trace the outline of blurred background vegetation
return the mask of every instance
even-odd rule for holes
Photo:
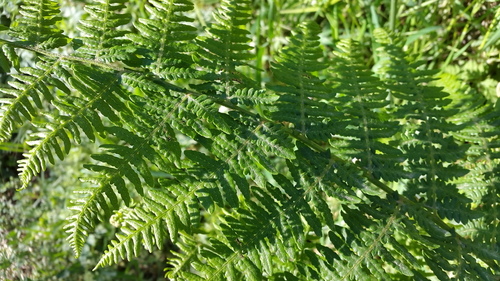
[[[497,1],[475,0],[466,1],[438,0],[423,1],[417,0],[365,0],[351,1],[329,0],[254,0],[254,19],[249,29],[252,34],[256,57],[255,66],[260,69],[267,69],[277,51],[287,44],[287,38],[298,24],[305,20],[316,21],[322,28],[322,39],[326,53],[331,52],[340,38],[351,38],[360,41],[365,48],[366,64],[376,69],[380,63],[377,59],[372,32],[376,27],[383,27],[401,40],[407,53],[426,62],[426,67],[441,70],[438,84],[452,89],[464,85],[471,91],[480,91],[493,102],[500,96],[500,49],[500,9]],[[21,145],[23,138],[31,131],[28,125],[19,129],[10,143],[0,143],[0,280],[162,280],[169,244],[163,252],[144,253],[137,259],[107,268],[91,271],[107,243],[113,236],[120,217],[117,213],[115,221],[100,225],[88,241],[80,258],[75,259],[66,241],[66,234],[63,229],[67,215],[66,203],[73,189],[79,186],[78,178],[86,175],[81,166],[100,143],[81,145],[62,162],[50,168],[34,180],[30,188],[20,191],[15,191],[20,185],[17,176],[17,162],[28,148]],[[71,37],[77,35],[76,24],[79,18],[84,17],[83,10],[86,1],[68,0],[58,0],[64,17],[67,21],[60,23],[60,27]],[[211,21],[211,11],[218,7],[218,0],[195,0],[195,11],[189,16],[196,18],[201,32]],[[18,15],[19,0],[0,0],[0,23],[8,27]],[[148,0],[130,0],[129,10],[136,19],[145,13],[144,6]],[[266,73],[249,68],[247,75],[262,83],[272,80]],[[8,75],[0,70],[0,86],[4,86]],[[30,59],[27,55],[22,63],[30,65]]]

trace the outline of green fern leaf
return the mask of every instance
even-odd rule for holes
[[[118,207],[117,197],[116,196],[110,185],[103,184],[103,185],[96,187],[91,187],[81,188],[74,190],[74,193],[82,196],[71,199],[69,207],[74,213],[72,216],[68,217],[68,223],[65,227],[65,229],[68,234],[68,241],[74,252],[77,257],[79,256],[84,245],[87,237],[94,228],[95,227],[95,223],[101,215],[101,210],[105,215],[105,217],[111,217],[110,210]],[[98,181],[91,179],[87,179],[88,182],[98,184]]]
[[[82,19],[77,27],[84,35],[78,39],[74,41],[74,45],[77,55],[87,59],[91,59],[108,62],[121,61],[127,60],[131,57],[131,53],[135,50],[124,37],[127,32],[118,28],[129,23],[131,19],[130,13],[121,13],[125,8],[126,0],[101,0],[94,4],[87,4],[84,9],[90,15],[86,19]]]
[[[50,49],[60,47],[66,45],[68,41],[66,36],[64,36],[62,31],[55,27],[57,22],[61,21],[59,6],[57,2],[50,0],[27,0],[29,1],[24,1],[19,12],[21,16],[14,21],[9,31],[9,35],[17,39],[22,40],[22,44],[44,49]]]
[[[293,159],[294,157],[292,141],[286,136],[281,135],[280,127],[268,126],[261,124],[254,127],[254,125],[247,126],[247,128],[239,126],[242,136],[237,136],[222,134],[212,135],[211,139],[199,139],[199,142],[211,150],[215,156],[229,164],[228,168],[244,179],[247,175],[251,175],[254,181],[265,185],[266,180],[263,176],[266,172],[276,173],[276,162],[269,159],[268,155],[278,155]],[[268,136],[276,136],[275,141],[271,142]],[[234,129],[239,124],[237,123],[233,125]]]
[[[453,181],[461,191],[477,205],[474,219],[457,231],[462,234],[471,235],[477,240],[494,246],[487,246],[483,248],[495,251],[499,247],[498,242],[499,224],[496,220],[499,214],[498,198],[495,194],[498,184],[498,155],[496,151],[499,146],[498,139],[498,105],[490,105],[484,96],[474,91],[454,75],[444,73],[440,75],[441,80],[437,81],[437,85],[444,86],[445,91],[449,92],[455,102],[449,106],[461,108],[461,113],[451,117],[450,121],[461,126],[459,131],[452,133],[455,138],[471,144],[466,153],[468,157],[459,161],[463,167],[470,169],[470,173],[465,177],[458,178]]]
[[[45,99],[49,101],[53,99],[53,94],[48,88],[51,82],[57,86],[61,82],[55,82],[57,78],[49,78],[55,69],[61,67],[61,61],[57,60],[39,61],[36,68],[22,68],[21,73],[14,76],[17,81],[10,81],[9,84],[12,88],[0,88],[0,91],[13,97],[9,98],[2,98],[0,101],[3,105],[1,108],[2,115],[0,118],[0,141],[6,141],[16,126],[20,125],[23,119],[32,120],[32,118],[38,115],[37,109],[43,109],[45,104],[41,101]]]
[[[192,78],[196,76],[194,71],[189,68],[193,63],[192,59],[188,53],[195,50],[195,46],[191,43],[196,36],[196,28],[188,24],[194,20],[184,15],[193,9],[193,3],[186,1],[175,1],[171,0],[162,2],[154,1],[150,1],[151,6],[147,5],[145,6],[150,15],[150,18],[140,18],[134,25],[141,34],[130,33],[126,36],[141,47],[136,53],[144,57],[140,64],[147,66],[153,73],[159,77],[171,80],[178,78]]]
[[[284,85],[269,85],[268,88],[276,92],[281,94],[277,104],[277,111],[273,112],[273,118],[292,123],[295,130],[310,137],[317,137],[317,132],[309,136],[309,130],[316,132],[320,126],[325,138],[329,138],[333,132],[328,131],[329,127],[322,125],[330,123],[331,117],[335,116],[336,109],[327,102],[330,98],[328,94],[328,89],[324,84],[324,80],[319,78],[317,73],[326,69],[327,65],[319,61],[323,58],[323,53],[319,45],[319,27],[313,23],[304,23],[298,27],[298,32],[291,40],[290,45],[283,49],[273,65],[273,71],[274,77]]]
[[[91,74],[86,67],[72,67],[70,75],[64,63],[57,62],[53,65],[43,63],[42,70],[25,69],[25,73],[35,75],[36,79],[27,75],[19,77],[20,81],[31,84],[14,83],[16,90],[7,90],[17,96],[7,108],[1,122],[6,129],[1,130],[5,136],[11,133],[14,121],[21,121],[20,111],[30,120],[34,116],[38,115],[28,97],[32,99],[35,106],[44,110],[42,100],[52,101],[53,105],[61,111],[56,113],[46,114],[47,119],[45,128],[40,128],[40,133],[35,134],[36,139],[32,139],[30,143],[33,147],[20,162],[20,176],[24,189],[30,182],[32,177],[46,168],[46,159],[55,164],[54,154],[63,159],[69,152],[72,145],[71,140],[81,141],[79,127],[89,139],[94,140],[95,136],[94,131],[103,134],[105,130],[100,117],[96,112],[97,110],[113,121],[119,122],[120,118],[115,114],[113,110],[126,112],[126,106],[119,100],[125,96],[116,96],[112,93],[122,93],[118,83],[118,77],[108,73]],[[55,98],[44,83],[53,85],[68,94],[71,90],[65,85],[67,84],[84,94],[83,98],[60,95]],[[99,88],[104,85],[105,90],[98,94],[92,88]],[[60,77],[42,77],[52,72],[56,73]],[[14,110],[18,107],[26,108]]]
[[[131,260],[133,257],[138,255],[138,250],[142,244],[147,250],[151,252],[155,246],[161,249],[167,236],[169,234],[172,241],[176,243],[179,232],[186,233],[191,233],[191,229],[198,224],[197,217],[199,220],[199,209],[193,194],[181,185],[172,181],[162,181],[160,185],[168,190],[153,189],[149,190],[143,205],[135,208],[127,213],[125,220],[126,225],[121,228],[122,234],[117,234],[116,239],[101,258],[96,267],[97,268],[116,263],[121,259],[126,259]],[[167,235],[165,230],[164,224],[166,224],[168,231]]]
[[[391,94],[404,101],[396,113],[400,117],[405,119],[406,133],[407,138],[401,146],[409,161],[409,168],[413,174],[406,193],[410,197],[425,195],[426,202],[436,210],[440,216],[465,222],[473,216],[470,211],[469,200],[459,192],[454,184],[446,184],[448,180],[465,175],[469,171],[453,163],[464,156],[468,146],[459,144],[450,134],[460,128],[456,125],[452,124],[445,120],[452,117],[456,112],[443,109],[450,103],[447,93],[434,86],[426,86],[428,82],[435,80],[432,76],[436,72],[417,69],[423,62],[415,62],[409,63],[400,48],[388,44],[385,48],[391,60],[391,67],[388,72]],[[453,202],[448,198],[454,198]]]
[[[104,163],[99,165],[91,164],[84,165],[86,168],[97,173],[101,174],[101,176],[94,176],[95,179],[89,179],[89,181],[98,187],[86,188],[81,190],[77,189],[74,193],[82,193],[82,197],[72,201],[72,208],[75,212],[75,215],[71,216],[66,227],[70,235],[70,243],[77,255],[79,255],[84,242],[85,237],[93,228],[100,212],[104,212],[104,216],[108,219],[111,215],[111,211],[119,208],[122,200],[128,206],[131,201],[131,195],[123,178],[126,178],[134,185],[135,189],[140,195],[144,195],[144,188],[143,183],[152,186],[154,183],[148,165],[144,159],[146,155],[150,155],[154,159],[155,151],[149,145],[147,141],[135,135],[120,127],[109,127],[107,131],[122,140],[127,141],[132,144],[137,144],[137,146],[128,147],[121,145],[103,145],[103,148],[107,149],[107,153],[92,155],[93,158]]]
[[[391,139],[400,129],[399,123],[395,121],[384,121],[381,116],[381,111],[387,110],[389,103],[386,92],[381,89],[383,85],[364,65],[364,60],[360,51],[360,46],[351,41],[343,40],[336,44],[339,51],[335,52],[336,57],[333,63],[334,67],[332,73],[336,82],[335,90],[337,94],[335,100],[343,110],[343,115],[336,120],[347,125],[343,128],[338,128],[337,133],[339,137],[348,139],[348,146],[342,154],[350,156],[353,161],[362,166],[375,178],[382,177],[386,180],[395,181],[404,176],[400,165],[405,159],[401,151],[393,144],[389,145],[381,141],[385,139]],[[342,143],[338,144],[331,142],[336,147],[342,147]]]
[[[150,0],[139,13],[127,8],[128,0],[90,0],[77,29],[81,32],[73,40],[74,53],[65,46],[68,39],[61,34],[59,11],[56,2],[28,0],[20,10],[26,18],[18,17],[6,32],[18,41],[1,40],[0,66],[8,75],[10,88],[1,88],[0,141],[6,141],[27,120],[33,133],[25,143],[31,147],[19,164],[23,187],[48,166],[67,156],[75,144],[84,145],[88,140],[103,143],[84,166],[91,172],[80,188],[76,188],[70,204],[71,213],[66,229],[70,245],[78,256],[96,225],[113,217],[114,211],[124,215],[121,228],[96,266],[102,267],[139,256],[142,247],[149,251],[162,248],[169,239],[177,246],[169,257],[167,277],[182,280],[425,280],[429,278],[494,280],[500,271],[498,235],[499,109],[467,87],[441,88],[455,83],[436,81],[435,72],[426,70],[424,64],[406,56],[397,43],[382,30],[372,31],[378,46],[375,71],[370,70],[363,45],[347,40],[338,41],[332,54],[320,39],[321,29],[316,23],[301,23],[267,71],[252,66],[256,54],[262,55],[261,39],[251,38],[253,18],[251,1],[223,1],[214,16],[214,22],[200,32],[191,14],[198,12],[189,0]],[[272,79],[265,88],[247,76],[250,71],[264,71]],[[19,50],[37,55],[34,64],[27,60]],[[265,23],[260,15],[254,26]]]
[[[245,66],[251,66],[247,63],[255,56],[249,51],[251,48],[248,44],[251,40],[246,26],[250,21],[250,14],[251,10],[249,1],[235,1],[225,0],[221,2],[221,7],[214,15],[216,23],[211,26],[207,29],[208,36],[198,38],[197,43],[199,47],[198,51],[199,57],[196,62],[205,69],[205,73],[198,78],[206,82],[192,87],[209,96],[216,96],[225,99],[231,99],[235,103],[239,102],[239,97],[238,93],[253,91],[251,88],[257,88],[256,83],[238,71],[238,67]],[[241,103],[248,103],[248,99],[245,97]]]

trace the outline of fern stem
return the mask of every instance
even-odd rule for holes
[[[117,71],[123,71],[126,69],[132,70],[136,70],[138,69],[115,63],[112,64],[94,60],[87,59],[79,57],[68,55],[63,55],[54,53],[38,48],[21,44],[17,42],[13,42],[0,38],[0,44],[6,44],[11,46],[15,48],[22,49],[34,52],[51,58],[58,59],[66,61],[75,61],[97,66],[105,69],[109,69]]]

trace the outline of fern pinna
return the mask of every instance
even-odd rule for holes
[[[70,153],[73,147],[89,141],[101,143],[100,149],[84,167],[89,171],[69,201],[73,211],[66,226],[69,242],[78,256],[97,223],[111,219],[116,212],[122,214],[120,229],[95,268],[135,258],[142,247],[150,251],[164,246],[167,240],[176,245],[168,262],[166,277],[181,280],[393,280],[463,279],[495,280],[499,277],[498,120],[498,104],[489,104],[479,93],[467,90],[467,86],[439,88],[445,80],[405,55],[400,46],[382,30],[374,31],[378,54],[385,63],[375,74],[363,60],[363,46],[349,39],[338,41],[332,51],[320,43],[321,28],[313,21],[299,24],[286,45],[273,60],[269,71],[255,68],[251,34],[246,28],[254,21],[250,1],[223,1],[214,14],[214,23],[204,26],[193,18],[194,4],[187,0],[148,1],[143,12],[133,14],[124,0],[96,1],[85,8],[86,15],[78,24],[79,35],[69,39],[60,28],[61,17],[57,2],[49,0],[24,1],[20,13],[10,27],[3,27],[1,65],[11,78],[1,89],[0,141],[5,142],[22,126],[30,125],[29,148],[19,166],[22,188],[29,187],[32,178]],[[264,85],[248,76],[249,70],[265,73],[270,82]]]

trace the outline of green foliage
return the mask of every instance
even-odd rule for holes
[[[74,149],[95,141],[100,148],[85,162],[80,184],[73,188],[65,228],[67,238],[77,257],[84,253],[88,238],[102,222],[112,221],[119,229],[95,266],[95,270],[140,256],[142,247],[151,252],[170,243],[166,277],[181,280],[426,280],[430,279],[495,280],[500,276],[499,176],[498,103],[464,84],[455,76],[426,69],[425,63],[404,52],[400,36],[387,34],[373,15],[371,30],[376,65],[367,61],[364,40],[342,39],[323,44],[321,25],[307,20],[294,27],[288,43],[272,58],[269,69],[261,69],[261,39],[247,29],[255,24],[250,1],[222,1],[214,14],[214,22],[198,30],[193,14],[196,6],[185,0],[149,1],[142,12],[132,13],[124,0],[100,1],[85,6],[85,14],[77,27],[81,34],[72,38],[65,37],[58,25],[62,19],[56,2],[47,0],[25,2],[7,33],[9,37],[1,40],[5,70],[9,75],[8,86],[1,88],[0,140],[5,143],[28,122],[32,132],[25,143],[30,147],[18,164],[22,189],[30,186],[37,175],[71,155]],[[18,67],[22,51],[36,56],[31,65]],[[492,48],[493,43],[484,43],[483,48]]]
[[[11,28],[9,30],[9,35],[20,40],[20,44],[25,44],[37,47],[43,49],[50,49],[66,45],[67,43],[66,38],[61,30],[57,29],[55,25],[61,18],[58,3],[53,1],[26,1],[21,7],[19,11],[20,16],[16,22],[12,24]]]
[[[141,253],[138,257],[141,261],[140,266],[137,261],[127,262],[123,261],[112,267],[102,268],[93,272],[91,271],[106,248],[106,241],[110,241],[115,235],[114,227],[108,224],[101,224],[87,238],[87,242],[83,248],[79,258],[75,258],[67,241],[67,235],[64,231],[66,219],[72,212],[66,206],[65,202],[73,191],[68,187],[75,184],[73,177],[80,175],[81,163],[88,160],[88,153],[96,148],[89,145],[85,145],[76,149],[59,165],[54,166],[32,181],[29,188],[18,192],[15,188],[20,186],[19,179],[13,179],[13,174],[5,168],[9,161],[3,161],[12,158],[22,158],[22,154],[0,152],[2,156],[2,168],[0,194],[0,280],[69,280],[73,281],[94,280],[158,280],[164,275],[163,268],[156,268],[152,265],[165,258],[165,254],[158,251],[151,253]]]

